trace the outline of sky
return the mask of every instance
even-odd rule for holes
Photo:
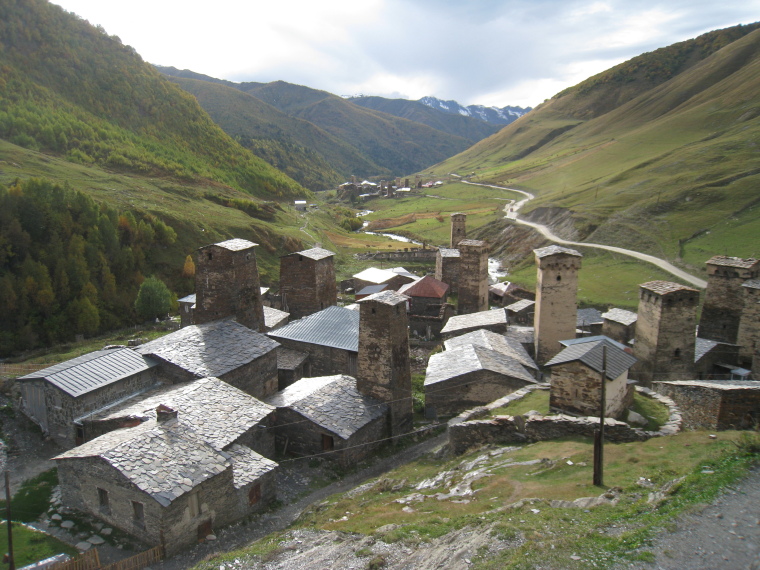
[[[275,0],[52,0],[68,11],[73,12],[134,48],[149,63],[185,69],[228,80],[266,82],[281,80],[345,96],[362,94],[415,100],[428,95],[469,105],[533,107],[562,90],[637,55],[717,29],[760,20],[760,0]]]

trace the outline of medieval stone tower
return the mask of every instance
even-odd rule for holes
[[[360,392],[388,404],[390,410],[389,417],[389,431],[392,438],[412,431],[413,412],[408,332],[408,319],[406,311],[406,298],[394,291],[384,291],[369,296],[359,301],[360,309],[357,386]]]
[[[488,310],[488,263],[489,245],[483,241],[466,239],[459,242],[458,247],[460,254],[460,262],[458,284],[458,314],[465,314]]]
[[[653,380],[676,380],[693,379],[695,348],[696,315],[699,302],[699,291],[693,288],[667,281],[653,281],[640,285],[638,315],[636,323],[634,354],[638,361],[631,371],[631,376],[645,386],[650,385]]]
[[[582,256],[578,251],[553,245],[543,248],[534,250],[537,267],[536,301],[534,316],[534,329],[536,362],[541,366],[562,350],[559,341],[575,338],[577,315],[576,297],[578,272],[581,267]]]
[[[450,217],[451,219],[451,229],[450,248],[457,248],[460,241],[466,239],[466,214],[462,213],[452,213]]]
[[[708,281],[699,326],[699,337],[733,344],[737,343],[739,324],[744,303],[744,293],[742,285],[747,279],[754,279],[760,276],[760,260],[754,259],[743,259],[735,257],[715,256],[706,262],[708,277]]]
[[[760,348],[760,279],[752,279],[743,283],[742,287],[744,294],[744,308],[740,319],[737,342],[739,345],[739,364],[750,369],[754,370],[756,375],[760,374],[760,370],[752,368],[752,360],[754,355]]]
[[[282,298],[282,309],[290,313],[291,321],[309,315],[336,304],[337,300],[337,295],[334,264],[334,252],[318,247],[280,257],[280,291]]]
[[[195,280],[196,296],[196,307],[194,313],[194,323],[198,324],[234,316],[238,322],[256,331],[264,331],[264,316],[260,293],[260,285],[255,252],[255,243],[242,239],[233,239],[202,247],[197,251]]]

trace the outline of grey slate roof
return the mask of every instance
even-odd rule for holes
[[[333,252],[322,248],[317,247],[302,251],[289,255],[300,255],[316,261],[319,260],[334,256],[336,254]]]
[[[308,353],[280,346],[277,353],[277,365],[278,369],[287,370],[294,370],[309,357]]]
[[[266,333],[272,338],[276,339],[280,338],[323,346],[358,352],[359,322],[359,312],[337,306],[330,306],[323,310],[292,322],[276,330]]]
[[[459,250],[454,248],[439,248],[438,252],[442,257],[453,258],[459,258],[461,255]]]
[[[534,251],[535,256],[541,258],[552,255],[561,254],[571,255],[573,256],[582,257],[582,254],[575,250],[563,247],[556,245],[553,245],[542,248],[536,249]]]
[[[606,375],[608,379],[614,380],[636,363],[637,359],[620,348],[622,345],[606,337],[595,337],[587,339],[573,339],[580,342],[572,342],[558,354],[544,365],[548,367],[574,361],[579,361],[601,374],[603,357],[603,347],[607,346],[607,366]],[[563,345],[569,341],[562,341]]]
[[[741,381],[737,380],[725,381],[720,380],[712,381],[688,380],[690,381],[659,381],[655,384],[662,384],[678,386],[680,385],[687,386],[693,386],[709,388],[728,391],[735,390],[745,390],[760,391],[760,382],[756,381]]]
[[[401,303],[405,303],[408,297],[404,296],[393,290],[385,290],[378,293],[375,293],[356,302],[360,305],[369,301],[377,302],[392,306],[395,306]]]
[[[263,308],[265,327],[267,330],[271,330],[283,325],[283,324],[287,323],[290,313],[270,307],[264,306]]]
[[[578,344],[583,344],[592,342],[607,341],[619,349],[624,350],[629,349],[626,345],[604,335],[594,335],[585,337],[575,338],[558,341],[565,347]]]
[[[360,393],[357,388],[355,379],[345,374],[327,377],[303,378],[270,398],[267,402],[278,407],[286,407],[296,412],[320,426],[334,433],[345,440],[372,421],[384,415],[387,411],[387,405]]]
[[[258,244],[244,239],[238,238],[232,239],[217,243],[212,245],[233,251],[239,251],[247,249],[251,247],[257,246]]]
[[[622,309],[614,308],[602,314],[602,318],[608,320],[622,324],[627,326],[631,325],[637,321],[637,313]]]
[[[603,324],[603,319],[601,313],[599,310],[592,308],[577,309],[577,320],[576,327],[588,326],[594,324]]]
[[[717,341],[696,337],[695,342],[695,350],[694,361],[697,362],[707,354],[720,343]]]
[[[198,485],[231,467],[228,454],[218,451],[203,441],[189,428],[175,419],[162,424],[151,421],[134,428],[127,428],[108,433],[62,454],[53,459],[60,460],[99,456],[112,466],[137,487],[149,495],[163,506],[167,506],[177,498],[189,492]]]
[[[506,312],[503,308],[495,309],[451,317],[441,331],[442,334],[451,333],[472,328],[501,324],[506,324],[507,320]]]
[[[514,312],[518,312],[533,306],[535,305],[535,301],[527,299],[523,299],[504,307],[509,311]]]
[[[640,285],[640,288],[648,290],[658,294],[663,295],[680,291],[687,291],[698,292],[698,290],[678,283],[663,281],[659,280],[645,283]]]
[[[101,412],[86,417],[91,420],[105,420],[130,417],[146,421],[155,419],[157,407],[162,404],[178,411],[178,422],[191,428],[204,441],[216,449],[221,450],[258,424],[273,411],[273,407],[216,378],[203,378],[192,382],[161,387],[135,397]]]
[[[144,355],[150,355],[175,365],[200,378],[211,376],[220,376],[262,357],[280,345],[265,335],[256,332],[234,321],[228,319],[196,325],[191,325],[135,348],[136,351]]]
[[[534,344],[534,327],[530,326],[522,326],[510,325],[505,335],[508,339],[514,340],[522,344]]]
[[[471,345],[482,346],[503,354],[517,361],[527,369],[537,370],[539,368],[519,341],[485,329],[475,331],[446,340],[444,344],[446,350],[453,350],[462,346]]]
[[[487,370],[498,373],[530,383],[538,383],[535,379],[516,359],[486,347],[477,345],[463,345],[452,350],[448,350],[432,355],[428,362],[424,385],[427,386],[453,379],[465,374],[481,370]]]
[[[245,446],[234,444],[226,451],[229,456],[232,463],[233,473],[233,485],[238,489],[259,479],[264,475],[278,467],[277,463],[262,456]]]
[[[723,266],[738,267],[736,268],[750,269],[754,267],[760,260],[752,258],[745,259],[736,257],[724,256],[714,256],[705,263],[709,264]]]
[[[21,377],[17,380],[43,379],[72,396],[77,397],[152,368],[158,364],[156,360],[125,347],[100,350],[72,359]]]
[[[186,296],[178,300],[179,303],[190,303],[195,304],[196,302],[196,294],[194,293]]]
[[[746,281],[741,285],[744,287],[756,289],[760,289],[760,280],[756,279],[751,279]]]

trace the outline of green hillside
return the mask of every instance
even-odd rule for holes
[[[362,96],[349,98],[351,102],[357,105],[427,125],[438,130],[457,136],[465,138],[473,144],[485,138],[498,131],[502,127],[488,124],[477,118],[443,112],[429,107],[417,101],[402,99],[391,99],[375,96]]]
[[[373,163],[351,146],[308,122],[288,115],[261,100],[230,85],[204,80],[171,77],[172,81],[194,96],[215,122],[227,133],[255,154],[311,190],[322,190],[333,187],[347,179],[353,174],[364,177],[389,173]]]
[[[281,81],[277,81],[245,90],[250,94],[290,115],[310,122],[337,138],[350,144],[374,163],[396,175],[408,174],[426,168],[468,148],[472,144],[466,138],[446,133],[426,125],[358,106],[345,99],[329,93]]]
[[[701,270],[704,261],[714,254],[760,256],[760,192],[760,156],[756,148],[760,127],[760,34],[755,24],[720,30],[634,58],[561,93],[495,135],[435,167],[430,173],[439,176],[452,172],[467,175],[475,173],[474,179],[525,188],[538,196],[522,213],[527,214],[539,207],[555,207],[571,211],[580,239],[637,249],[683,263],[694,270]]]

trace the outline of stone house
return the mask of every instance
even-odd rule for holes
[[[23,411],[63,448],[69,448],[84,442],[84,434],[75,425],[78,418],[101,408],[113,402],[142,392],[161,383],[158,360],[125,347],[114,347],[93,352],[18,378],[22,400]]]
[[[334,265],[334,259],[335,253],[322,248],[307,249],[280,257],[280,293],[283,310],[288,311],[294,320],[312,314],[337,303],[337,289]]]
[[[432,276],[428,275],[411,283],[404,284],[397,292],[409,298],[408,305],[408,313],[412,315],[424,315],[428,313],[429,307],[434,306],[437,310],[446,300],[449,286],[441,281],[437,280]]]
[[[576,336],[597,336],[602,334],[603,323],[604,321],[601,312],[594,308],[586,308],[582,309],[578,309],[576,317]]]
[[[626,310],[617,308],[613,308],[601,315],[603,320],[602,330],[601,334],[623,344],[629,344],[634,337],[635,333],[635,327],[638,315],[636,313]]]
[[[193,315],[196,303],[196,296],[194,293],[178,299],[180,318],[180,328],[182,328],[194,324],[193,319]]]
[[[300,456],[318,455],[337,462],[344,467],[353,466],[373,453],[388,435],[386,417],[389,408],[380,401],[360,393],[355,379],[345,374],[325,377],[303,378],[268,399],[268,403],[277,408],[275,434],[278,453]]]
[[[619,419],[633,403],[633,387],[628,380],[628,371],[637,360],[627,351],[625,346],[606,337],[598,336],[562,341],[565,348],[546,363],[545,367],[551,370],[550,409],[562,413],[585,416],[599,416],[601,397],[601,376],[603,371],[606,382],[605,416]],[[606,370],[604,366],[604,355],[606,351]]]
[[[460,250],[451,248],[439,248],[436,255],[436,259],[435,278],[449,285],[449,292],[452,294],[458,294],[459,286]]]
[[[518,362],[535,378],[539,378],[539,372],[538,367],[533,359],[530,355],[522,342],[513,336],[495,333],[486,329],[479,329],[444,341],[445,350],[453,350],[461,346],[472,345],[482,346],[503,354]]]
[[[270,330],[283,324],[283,314],[286,322],[287,322],[288,313],[271,308],[271,300],[268,287],[259,287],[264,317],[265,330]],[[193,293],[178,300],[180,317],[180,327],[182,328],[194,324],[194,313],[196,306],[196,294]]]
[[[135,348],[139,354],[150,357],[160,364],[161,377],[172,383],[181,382],[212,376],[220,379],[259,399],[265,398],[277,391],[277,363],[276,348],[280,345],[268,337],[232,320],[226,319],[186,327]]]
[[[505,306],[504,301],[509,292],[517,288],[515,284],[506,281],[493,284],[489,286],[489,303],[501,306]]]
[[[306,375],[324,376],[339,374],[356,375],[359,331],[359,312],[342,307],[330,306],[323,310],[298,320],[293,321],[282,327],[267,334],[285,348],[309,355],[307,362],[302,361],[296,366],[302,366]]]
[[[533,324],[535,308],[535,301],[527,299],[522,299],[522,300],[509,304],[504,308],[507,314],[508,322],[511,324],[516,324],[526,326],[530,326]]]
[[[451,317],[441,331],[442,336],[446,339],[480,329],[486,329],[498,333],[504,333],[507,329],[507,317],[505,309],[499,308],[462,315],[458,315]]]
[[[214,444],[209,443],[190,426],[178,419],[182,412],[160,405],[156,412],[157,417],[134,427],[113,431],[55,457],[63,504],[88,513],[150,545],[162,545],[169,557],[213,533],[214,528],[227,525],[265,507],[275,496],[274,472],[277,464],[242,445],[230,442],[220,448],[225,441],[223,434],[218,434]]]
[[[537,383],[534,377],[517,359],[482,345],[474,344],[465,344],[433,355],[429,358],[424,385],[426,417],[453,416],[472,407],[484,405],[528,385]]]
[[[760,383],[751,381],[658,381],[653,383],[653,389],[663,395],[672,398],[682,412],[684,426],[689,429],[726,430],[733,429],[754,429],[760,421]]]
[[[728,380],[745,379],[738,376],[732,376],[732,372],[741,370],[737,363],[740,346],[697,337],[695,341],[695,354],[694,379],[707,380]]]

